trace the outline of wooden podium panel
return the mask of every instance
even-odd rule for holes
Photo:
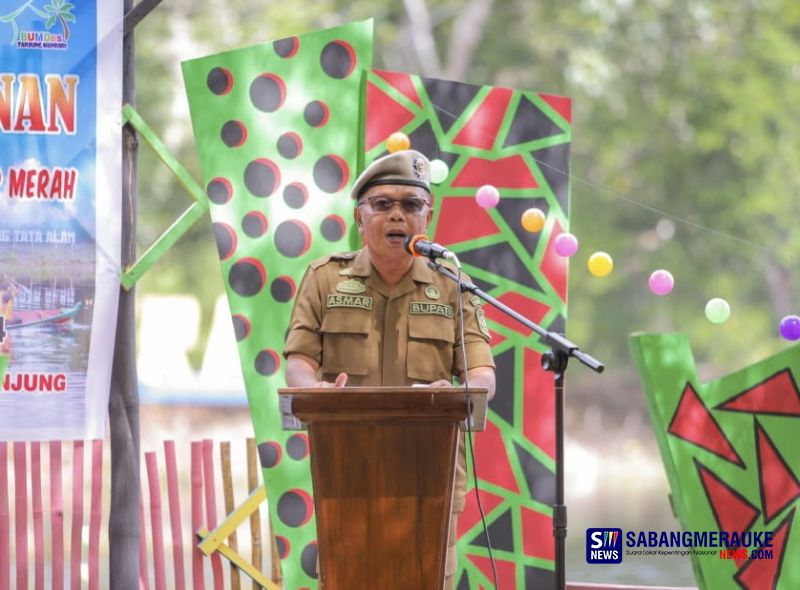
[[[460,388],[388,388],[353,387],[349,388],[279,389],[288,425],[296,426],[291,417],[298,419],[308,427],[318,538],[321,588],[325,590],[382,589],[435,589],[443,586],[448,531],[453,489],[459,426],[468,416],[466,396]],[[486,389],[470,391],[474,415],[485,416]],[[472,429],[483,430],[482,421]]]

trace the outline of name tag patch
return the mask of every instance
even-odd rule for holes
[[[373,307],[373,298],[368,296],[349,295],[337,294],[327,294],[327,308],[343,307],[350,308],[356,308],[371,311]]]
[[[437,315],[445,317],[449,319],[453,319],[453,308],[449,305],[430,302],[410,302],[410,315]]]

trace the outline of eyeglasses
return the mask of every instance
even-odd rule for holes
[[[428,204],[425,199],[413,197],[402,199],[393,199],[388,197],[376,196],[374,197],[369,197],[361,201],[358,205],[368,204],[372,211],[378,213],[387,213],[398,203],[402,210],[405,214],[420,214]]]

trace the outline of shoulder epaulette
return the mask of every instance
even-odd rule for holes
[[[311,263],[310,268],[314,270],[330,262],[335,261],[348,261],[354,259],[357,254],[356,252],[343,252],[339,253],[334,253],[319,259]]]

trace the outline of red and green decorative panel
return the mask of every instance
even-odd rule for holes
[[[355,248],[349,185],[357,173],[362,152],[359,140],[364,75],[372,60],[372,22],[367,21],[184,62],[183,70],[199,157],[232,318],[269,500],[271,522],[282,561],[285,589],[315,588],[317,547],[306,433],[283,432],[276,389],[285,386],[281,353],[296,290],[309,262],[328,253]]]
[[[430,237],[457,253],[465,271],[481,289],[550,330],[563,331],[566,323],[567,261],[553,253],[553,240],[568,227],[571,100],[567,98],[524,91],[426,78],[395,72],[372,70],[367,79],[365,142],[367,163],[385,153],[385,140],[399,130],[409,137],[412,148],[449,165],[449,177],[433,188],[436,206]],[[554,459],[555,449],[553,376],[540,368],[540,354],[546,350],[530,330],[487,305],[483,307],[490,327],[497,370],[497,395],[491,402],[487,430],[474,436],[480,493],[502,588],[553,588],[555,548],[552,533],[552,505],[555,499]],[[493,578],[471,479],[466,508],[458,523],[459,589],[491,587]],[[524,211],[535,206],[547,214],[547,222],[540,234],[527,232],[520,221]],[[485,183],[496,186],[502,196],[496,208],[484,209],[476,205],[475,192]]]
[[[800,373],[800,347],[795,346],[760,362],[714,381],[702,384],[698,378],[688,338],[684,334],[634,335],[631,340],[633,355],[638,368],[671,489],[674,509],[684,531],[722,531],[742,533],[772,533],[771,557],[764,559],[750,559],[752,546],[746,552],[734,551],[732,559],[701,555],[691,557],[699,587],[706,589],[728,588],[789,590],[800,587],[800,526],[797,522],[800,503],[800,391],[797,386]]]

